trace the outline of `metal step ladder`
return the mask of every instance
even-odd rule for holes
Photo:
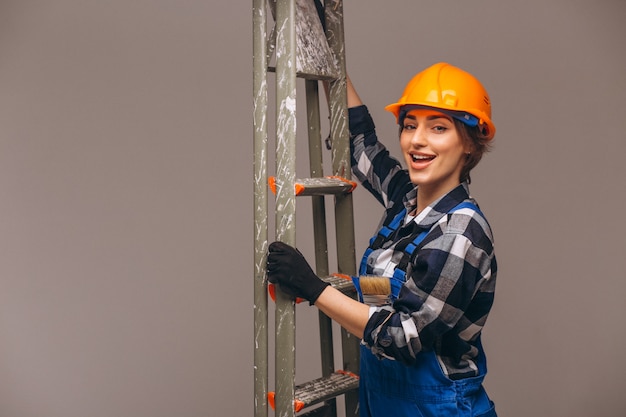
[[[343,7],[342,0],[253,0],[253,42],[254,158],[254,333],[255,340],[254,359],[254,399],[255,417],[266,417],[269,411],[268,403],[274,407],[276,416],[294,416],[300,410],[305,417],[337,416],[337,396],[344,395],[346,417],[358,416],[358,388],[359,340],[341,328],[342,369],[336,371],[333,350],[332,321],[320,311],[321,378],[295,386],[295,301],[280,291],[275,291],[275,392],[268,392],[268,287],[265,275],[265,265],[268,242],[268,188],[275,193],[275,239],[295,246],[296,197],[310,197],[312,202],[316,273],[344,293],[356,296],[349,276],[356,274],[352,191],[356,185],[351,180],[346,88]],[[296,78],[304,78],[307,108],[310,179],[296,179]],[[320,120],[319,81],[327,81],[330,124],[330,136],[326,142],[331,151],[332,175],[324,176]],[[273,72],[276,91],[276,164],[274,177],[268,177],[268,72]],[[333,196],[337,255],[337,274],[331,274],[329,268],[325,205],[325,196]],[[268,32],[269,22],[274,22],[273,29]]]

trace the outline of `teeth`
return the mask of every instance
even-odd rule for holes
[[[431,156],[416,155],[412,155],[413,160],[429,160],[435,158]]]

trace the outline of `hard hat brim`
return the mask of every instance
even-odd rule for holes
[[[435,106],[413,103],[403,103],[397,102],[385,106],[385,110],[391,112],[395,117],[398,124],[402,123],[401,114],[404,110],[408,111],[421,108],[439,111],[456,119],[471,127],[481,126],[484,134],[490,141],[495,135],[495,126],[492,121],[488,117],[478,110],[472,111],[461,111],[454,109],[446,108],[442,106]]]

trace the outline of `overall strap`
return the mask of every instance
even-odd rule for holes
[[[367,259],[373,251],[372,247],[378,246],[394,232],[401,224],[403,220],[406,215],[407,210],[404,207],[391,221],[388,226],[383,225],[379,231],[371,238],[370,237],[369,245],[364,254],[360,265],[359,272],[360,275],[366,275]]]
[[[473,203],[468,201],[464,201],[459,204],[449,211],[449,213],[451,213],[460,209],[467,208],[468,208],[476,212],[484,219],[486,219],[484,215],[476,204]]]
[[[393,219],[388,226],[383,225],[376,235],[370,239],[370,244],[373,244],[376,239],[387,238],[400,226],[407,212],[406,208],[402,209]]]

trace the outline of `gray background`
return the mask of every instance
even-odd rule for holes
[[[0,417],[79,417],[252,416],[252,223],[252,52],[251,1],[146,0],[0,0]],[[348,70],[372,112],[384,141],[395,151],[396,127],[382,107],[398,98],[406,82],[417,71],[437,61],[448,61],[478,75],[492,95],[497,145],[474,172],[472,190],[495,229],[500,270],[496,303],[484,335],[490,368],[486,384],[502,416],[626,416],[624,401],[626,334],[626,227],[623,192],[626,118],[625,2],[620,0],[438,1],[354,1],[344,4]],[[382,210],[361,187],[355,191],[357,250],[361,252]],[[298,331],[298,382],[317,375],[315,336]],[[298,218],[298,243],[310,257],[310,224],[306,201]],[[298,306],[299,328],[315,333],[314,309]]]

